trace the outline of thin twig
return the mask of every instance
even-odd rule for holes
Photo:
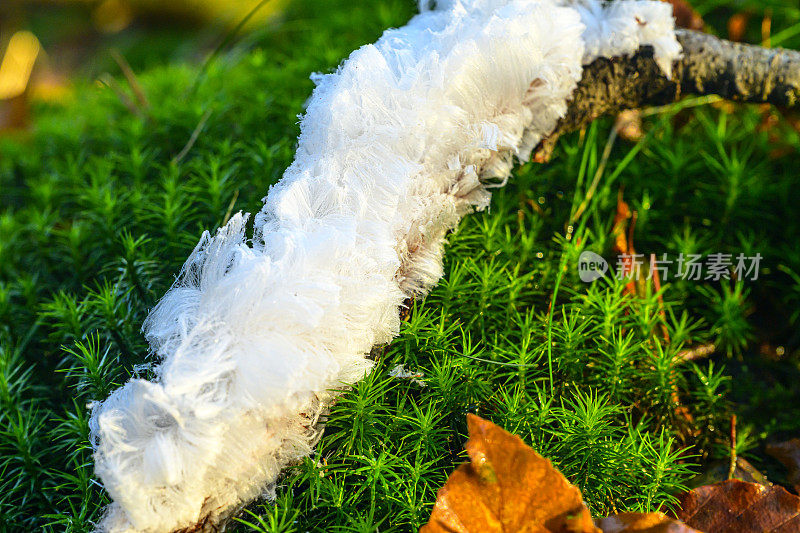
[[[703,358],[713,354],[716,350],[716,344],[710,343],[697,346],[697,347],[680,351],[676,357],[676,361],[680,363],[691,361]]]
[[[213,50],[203,63],[189,91],[194,92],[202,80],[205,76],[210,65],[214,60],[238,35],[255,14],[268,4],[275,0],[261,0],[244,16],[234,28],[227,32],[223,39]]]
[[[112,48],[109,52],[111,56],[120,68],[143,111],[149,109],[149,103],[143,90],[137,78],[130,65],[118,50]]]
[[[236,189],[232,198],[230,202],[222,223],[222,226],[225,226],[229,221],[232,214],[235,203],[237,201],[239,194],[239,189]]]
[[[125,92],[116,80],[111,75],[106,73],[99,76],[99,82],[113,90],[119,99],[132,114],[141,117],[143,116],[142,111]]]
[[[195,128],[186,144],[180,152],[173,158],[172,163],[175,164],[179,163],[188,153],[194,145],[212,113],[212,109],[208,108],[204,113],[199,122]]]
[[[654,268],[654,264],[656,264],[656,255],[653,253],[650,254],[650,269],[652,273],[652,278],[658,306],[658,313],[662,320],[660,323],[663,337],[666,343],[670,342],[669,332],[667,326],[667,320],[664,301],[663,298],[662,287],[658,268]]]
[[[736,426],[737,420],[735,414],[732,414],[730,422],[730,461],[728,475],[728,480],[733,479],[736,470],[737,462],[736,442],[737,438],[736,433]]]

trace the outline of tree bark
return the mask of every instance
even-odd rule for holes
[[[643,47],[635,55],[610,59],[601,57],[585,67],[582,78],[573,94],[567,113],[559,122],[554,131],[534,151],[534,160],[540,162],[548,161],[558,136],[582,128],[598,117],[628,109],[672,103],[684,95],[718,95],[727,99],[743,102],[769,103],[784,107],[800,106],[800,52],[778,48],[772,49],[727,41],[708,34],[689,30],[677,30],[676,35],[683,48],[683,55],[673,66],[672,78],[667,78],[655,62],[652,47]]]

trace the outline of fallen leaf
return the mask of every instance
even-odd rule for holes
[[[620,262],[621,272],[616,273],[620,277],[628,280],[624,291],[625,295],[635,295],[637,291],[635,280],[641,278],[640,272],[641,266],[635,260],[636,254],[633,244],[633,231],[637,217],[637,213],[631,210],[629,206],[623,199],[623,192],[621,188],[618,193],[617,206],[612,228],[614,243],[613,251],[620,255]]]
[[[621,188],[618,192],[617,205],[612,228],[612,232],[614,237],[614,252],[621,254],[631,254],[635,253],[632,248],[632,243],[630,246],[626,232],[628,225],[628,221],[633,216],[628,204],[623,200],[623,191]]]
[[[669,517],[662,513],[657,512],[655,513],[622,513],[603,518],[595,521],[595,524],[605,533],[700,533],[694,529],[673,518]]]
[[[660,513],[623,513],[593,521],[579,489],[571,484],[550,462],[524,443],[520,438],[477,416],[469,414],[467,419],[470,437],[466,447],[471,462],[458,467],[439,491],[429,522],[420,529],[420,533],[676,533],[700,533],[675,519]]]
[[[728,35],[728,39],[734,42],[739,42],[743,40],[751,14],[744,12],[739,12],[730,17],[727,24]]]
[[[767,486],[735,480],[730,480],[724,482],[700,487],[680,496],[681,509],[677,514],[677,518],[693,528],[711,533],[795,533],[800,531],[800,498],[791,494],[777,485]]]
[[[420,533],[487,533],[498,532],[557,533],[602,533],[593,524],[588,508],[584,504],[579,489],[572,485],[547,460],[525,444],[520,438],[481,418],[470,414],[467,419],[470,437],[466,447],[471,462],[458,466],[440,491],[428,524],[420,528]]]
[[[730,473],[730,460],[718,460],[709,462],[706,466],[703,473],[692,480],[691,485],[696,486],[710,485],[733,479],[768,486],[773,485],[764,474],[757,470],[754,466],[741,456],[736,457],[736,465],[732,477],[728,477]]]
[[[795,438],[788,441],[774,444],[770,444],[766,446],[766,452],[786,466],[788,470],[788,479],[798,493],[800,493],[800,439]]]
[[[702,30],[704,27],[704,22],[701,16],[689,3],[684,0],[665,0],[673,6],[673,15],[675,19],[676,27],[694,30]]]

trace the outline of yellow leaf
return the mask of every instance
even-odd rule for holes
[[[450,477],[439,493],[429,522],[419,533],[482,533],[505,532],[532,533],[601,533],[593,524],[588,508],[584,505],[580,491],[572,485],[545,459],[528,446],[518,437],[475,415],[468,415],[469,440],[466,447],[471,462],[460,466]]]
[[[443,488],[439,490],[437,500],[428,523],[420,529],[420,533],[688,533],[701,533],[677,520],[660,513],[623,513],[593,521],[579,489],[571,484],[551,463],[528,446],[518,437],[475,415],[468,415],[467,419],[470,438],[466,446],[470,462],[459,466],[451,475]]]

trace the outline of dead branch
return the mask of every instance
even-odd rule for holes
[[[652,47],[644,47],[632,56],[612,58],[599,58],[584,68],[582,78],[572,97],[566,116],[562,118],[553,133],[541,142],[534,153],[534,160],[540,162],[548,160],[556,141],[560,135],[580,129],[599,117],[628,109],[672,103],[684,95],[717,95],[734,101],[768,103],[784,107],[800,106],[800,52],[778,48],[772,49],[727,41],[708,34],[689,30],[676,30],[677,37],[683,48],[683,57],[674,63],[672,79],[666,77],[654,60]]]

